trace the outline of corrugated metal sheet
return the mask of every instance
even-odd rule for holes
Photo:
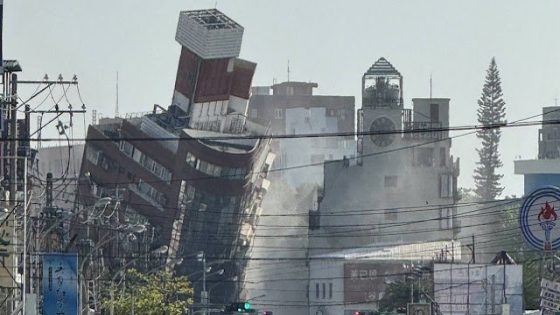
[[[188,48],[204,59],[210,59],[232,57],[239,56],[244,28],[238,25],[232,28],[224,28],[210,29],[201,23],[199,19],[189,15],[189,11],[180,12],[176,35],[176,40],[183,46]]]

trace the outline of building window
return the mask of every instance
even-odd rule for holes
[[[192,153],[188,152],[186,157],[186,161],[190,166],[195,167],[196,165],[196,158]]]
[[[452,175],[448,174],[441,174],[440,177],[440,197],[443,198],[448,198],[453,197],[453,179]]]
[[[101,152],[93,147],[94,146],[88,146],[86,150],[86,159],[91,163],[95,165],[98,165],[99,157],[100,159],[100,154]]]
[[[439,114],[439,104],[430,104],[430,119],[432,123],[436,123],[440,121]]]
[[[133,152],[133,156],[132,156],[134,161],[137,161],[135,162],[140,163],[142,159],[143,155],[141,151],[137,149],[136,148]]]
[[[322,299],[326,299],[326,283],[322,283]]]
[[[154,163],[153,159],[152,159],[148,156],[144,155],[142,159],[141,158],[141,163],[144,167],[145,168],[150,171],[153,172]]]
[[[228,61],[227,72],[229,73],[233,72],[234,68],[235,58],[230,58]]]
[[[243,179],[247,173],[247,170],[243,168],[229,168],[216,165],[199,159],[191,153],[187,152],[186,161],[188,165],[197,170],[211,176],[218,177],[225,177],[235,179]]]
[[[316,299],[319,299],[319,295],[320,297],[319,292],[319,283],[316,283]]]
[[[331,283],[329,283],[329,299],[331,299],[332,301],[333,295],[333,284]]]
[[[167,170],[166,168],[162,168],[162,173],[160,177],[164,180],[169,184],[170,184],[172,178],[172,174],[171,171]]]
[[[275,109],[274,112],[274,118],[277,119],[282,119],[283,117],[283,109]]]
[[[434,159],[433,154],[434,156],[433,148],[416,148],[413,152],[414,165],[416,166],[425,167],[433,167],[433,161]]]
[[[151,200],[161,205],[165,205],[167,204],[167,200],[166,196],[155,189],[154,187],[140,179],[137,185],[138,190]]]
[[[199,160],[197,164],[197,169],[200,171],[204,173],[208,173],[207,168],[208,170],[208,163],[205,161]]]
[[[445,167],[447,164],[447,158],[446,149],[445,147],[441,147],[440,150],[440,167]]]
[[[127,156],[132,157],[134,148],[132,144],[128,142],[123,140],[120,144],[120,150],[127,155]]]
[[[398,183],[398,177],[396,176],[385,176],[384,179],[384,187],[387,188],[393,188],[397,187]]]

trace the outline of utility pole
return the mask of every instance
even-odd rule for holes
[[[14,278],[12,287],[11,299],[3,299],[10,302],[8,309],[9,313],[19,310],[26,312],[27,291],[33,292],[32,277],[27,276],[39,274],[33,268],[37,268],[37,264],[28,265],[28,221],[29,217],[28,208],[28,172],[30,151],[30,140],[32,136],[40,132],[42,128],[64,114],[85,113],[85,110],[42,110],[32,111],[28,102],[54,84],[77,84],[77,80],[67,81],[60,79],[56,81],[19,81],[16,72],[22,71],[17,61],[3,61],[4,66],[4,100],[2,104],[2,109],[9,114],[6,120],[8,135],[3,158],[6,165],[4,169],[4,176],[8,181],[9,196],[8,201],[10,207],[14,208],[22,214],[22,220],[19,222],[12,218],[13,235],[12,240],[12,269],[10,273],[13,277],[19,273],[18,266],[23,266],[21,283],[16,283]],[[47,86],[22,103],[18,105],[18,84],[46,84]],[[30,130],[30,117],[32,113],[53,114],[56,116],[31,134]],[[23,105],[25,109],[24,119],[18,119],[18,111]],[[23,198],[18,199],[18,190],[23,192]],[[50,195],[50,204],[52,208],[52,191]],[[33,251],[43,250],[34,246]],[[47,247],[52,247],[51,242],[47,242]],[[17,306],[18,299],[22,303]],[[15,228],[22,225],[21,229]],[[19,246],[20,242],[24,245]],[[50,188],[52,190],[52,181]],[[21,241],[17,241],[21,237]]]
[[[4,130],[7,141],[3,145],[3,153],[2,160],[4,167],[2,171],[7,184],[8,193],[5,197],[6,206],[16,212],[17,198],[17,160],[18,156],[17,151],[18,147],[17,138],[17,76],[14,72],[20,72],[21,68],[16,60],[6,61],[2,60],[3,82],[3,89],[2,112],[7,117],[2,116]],[[8,251],[12,253],[8,257],[12,268],[4,267],[3,276],[12,279],[4,284],[10,287],[11,292],[7,291],[2,303],[3,311],[11,313],[15,308],[17,293],[17,284],[15,279],[18,264],[17,233],[15,215],[12,215],[6,225],[9,226],[11,238]]]
[[[476,260],[475,245],[475,236],[473,233],[472,238],[472,260],[473,264],[476,264]]]
[[[17,123],[17,109],[16,111],[17,103],[17,74],[13,73],[11,75],[10,112],[10,154],[12,158],[10,174],[10,199],[12,202],[12,206],[16,206],[17,179]]]
[[[491,314],[494,315],[495,313],[495,275],[491,275],[491,291],[490,289],[491,298],[490,296],[491,302]]]

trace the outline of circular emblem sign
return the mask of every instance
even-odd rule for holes
[[[519,220],[522,233],[527,243],[536,249],[547,251],[556,250],[560,248],[560,223],[559,218],[560,212],[560,188],[552,186],[548,186],[536,190],[526,197],[521,208]]]

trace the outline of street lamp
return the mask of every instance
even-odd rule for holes
[[[155,272],[161,269],[163,269],[167,271],[167,268],[169,268],[181,265],[183,261],[183,258],[176,258],[164,264],[151,269],[150,270],[146,272],[146,274],[150,274]]]
[[[131,234],[136,233],[143,233],[146,229],[145,225],[133,225],[127,224],[129,225],[122,225],[116,228],[117,233],[110,237],[108,237],[97,245],[91,250],[88,253],[81,263],[79,269],[80,273],[83,277],[84,268],[86,261],[91,258],[94,252],[95,252],[107,244],[114,240],[120,236],[120,232],[127,231]],[[84,280],[80,280],[80,285],[83,291]],[[83,311],[83,304],[81,308]],[[79,300],[82,301],[82,299]],[[87,296],[90,294],[86,295]]]
[[[152,253],[161,255],[165,254],[168,250],[168,246],[166,245],[164,245],[154,250],[152,250]]]
[[[207,315],[208,309],[209,295],[207,291],[206,290],[206,280],[207,276],[218,275],[223,275],[225,271],[223,268],[219,270],[208,275],[206,274],[212,269],[208,270],[207,268],[206,261],[206,256],[204,251],[200,251],[197,255],[197,259],[202,262],[203,266],[202,272],[203,274],[203,289],[201,293],[201,302],[203,306],[204,310],[202,314]],[[189,276],[192,276],[193,274],[197,274],[198,272],[193,273]]]

